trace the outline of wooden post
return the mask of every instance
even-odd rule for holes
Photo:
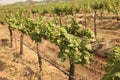
[[[95,38],[97,36],[97,32],[96,25],[96,15],[97,11],[95,9],[94,12],[94,30]]]
[[[23,42],[24,34],[21,33],[20,40],[20,55],[24,54],[23,53]]]
[[[13,36],[12,29],[8,26],[9,31],[10,35],[10,48],[14,47],[13,46]]]

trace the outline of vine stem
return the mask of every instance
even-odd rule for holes
[[[42,70],[42,63],[41,56],[39,50],[39,43],[36,43],[37,50],[38,62],[39,63],[40,73]]]
[[[36,53],[38,58],[39,70],[40,68],[39,80],[43,80],[41,79],[42,69],[42,60],[39,50],[39,43],[37,41],[36,46],[37,52]]]
[[[70,68],[69,72],[70,76],[69,74],[69,80],[76,80],[75,76],[74,78],[75,74],[75,66],[73,62],[71,60],[70,63]]]

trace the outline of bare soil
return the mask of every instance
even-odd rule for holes
[[[40,75],[38,64],[37,56],[35,52],[31,50],[27,47],[24,44],[24,53],[21,57],[21,55],[19,55],[19,49],[18,51],[19,45],[18,47],[19,43],[18,41],[16,41],[17,43],[17,49],[15,44],[14,42],[13,49],[9,48],[9,37],[6,33],[5,31],[7,31],[7,26],[5,30],[5,26],[1,26],[0,24],[0,80],[39,80],[39,75]],[[43,70],[41,74],[42,76],[42,80],[67,80],[68,77],[61,72],[53,66],[47,62],[43,60],[43,66],[42,64]],[[15,40],[13,41],[15,42]]]

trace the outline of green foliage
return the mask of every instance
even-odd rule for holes
[[[31,10],[33,14],[35,13],[39,13],[40,12],[38,8],[34,8]]]
[[[60,58],[61,56],[62,60],[64,60],[68,57],[69,58],[71,62],[75,63],[76,62],[81,61],[80,57],[81,55],[78,51],[78,43],[79,45],[77,38],[75,36],[68,34],[66,30],[63,28],[61,28],[60,33],[60,35],[58,39],[57,40],[57,45],[58,45],[60,49],[59,56]]]
[[[27,34],[30,36],[33,41],[37,42],[41,42],[42,37],[43,39],[44,33],[43,35],[44,31],[43,29],[45,25],[45,24],[43,20],[43,19],[38,20],[38,21],[31,18],[26,18],[26,24],[25,25]]]
[[[74,17],[72,17],[72,21],[71,26],[67,27],[69,26],[66,25],[62,27],[65,28],[69,34],[73,35],[77,37],[80,37],[82,39],[80,43],[79,44],[78,48],[79,56],[76,58],[79,58],[78,61],[74,62],[76,63],[85,64],[86,63],[90,63],[88,62],[92,59],[92,55],[90,51],[92,50],[91,44],[91,40],[89,39],[95,39],[93,32],[88,29],[83,29],[82,26],[79,25],[76,21]]]
[[[109,0],[99,0],[101,1],[96,0],[92,5],[91,3],[91,7],[96,10],[100,10],[103,9],[101,10],[105,9],[109,9],[110,5],[110,4]]]
[[[59,5],[55,7],[54,8],[53,12],[59,16],[63,14],[63,7],[65,6],[61,5]]]
[[[89,41],[91,41],[86,37],[84,38],[83,39],[80,44],[79,47],[80,52],[82,53],[81,57],[80,57],[82,61],[81,60],[81,64],[90,63],[90,61],[91,61],[93,57],[92,58],[93,54],[91,54],[92,49],[91,44]]]
[[[120,9],[120,5],[118,4],[120,4],[120,0],[96,0],[95,2],[91,4],[91,8],[95,10],[107,10],[109,12],[113,12],[113,13],[118,15],[120,11],[119,7]]]
[[[115,48],[110,49],[110,55],[109,53],[106,67],[106,73],[103,78],[103,80],[120,80],[120,47],[113,47]]]
[[[73,16],[72,18],[72,22],[70,27],[66,26],[65,27],[69,34],[72,34],[76,36],[83,37],[85,36],[89,38],[94,39],[95,38],[94,34],[90,29],[86,29],[82,28],[82,26],[78,24],[75,18]]]
[[[11,26],[9,27],[13,29],[17,29],[21,32],[25,34],[28,34],[33,41],[37,42],[41,42],[42,39],[45,39],[51,42],[56,44],[60,49],[60,51],[58,55],[59,59],[60,57],[62,61],[66,61],[64,60],[68,59],[73,63],[77,63],[84,64],[90,61],[92,57],[92,54],[90,53],[91,49],[90,41],[91,37],[93,40],[94,36],[93,33],[89,30],[88,29],[84,29],[80,26],[78,24],[75,19],[76,18],[72,18],[72,22],[70,27],[69,28],[67,24],[65,29],[65,27],[58,28],[55,22],[49,21],[44,21],[43,18],[36,19],[30,14],[34,12],[33,9],[30,11],[25,10],[27,9],[20,9],[19,12],[13,13],[15,14],[11,14],[8,16],[6,16],[6,19],[7,23]],[[60,15],[63,14],[66,7],[63,6],[65,5],[60,5],[64,8],[57,6],[55,10],[56,14]],[[80,39],[82,40],[79,40]]]
[[[8,14],[7,14],[5,19],[6,21],[9,25],[9,26],[12,30],[17,29],[23,33],[26,33],[26,30],[24,24],[25,26],[25,14],[24,16],[25,10],[23,9],[19,9],[19,12],[13,13],[12,12]]]
[[[12,30],[16,29],[16,25],[15,25],[17,21],[16,20],[14,16],[15,15],[10,14],[5,16],[7,17],[5,19],[7,23]]]

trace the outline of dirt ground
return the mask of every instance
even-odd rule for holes
[[[34,52],[24,45],[24,54],[21,56],[19,56],[19,41],[16,40],[19,40],[20,33],[17,31],[14,32],[14,46],[12,49],[8,47],[9,45],[9,32],[7,28],[7,26],[0,25],[0,80],[39,80],[39,72],[37,56]],[[76,68],[76,74],[77,80],[100,80],[104,74],[105,60],[106,55],[109,55],[107,54],[106,53],[107,49],[108,49],[113,46],[120,46],[120,22],[118,23],[117,24],[116,20],[110,19],[104,19],[102,23],[104,24],[100,24],[101,21],[98,18],[97,23],[97,42],[94,44],[98,46],[101,45],[101,48],[100,48],[93,53],[95,54],[94,59],[90,64],[83,65],[85,66],[79,65],[77,63]],[[66,71],[68,71],[69,67],[68,61],[63,63],[57,57],[57,52],[59,51],[58,47],[53,44],[50,43],[50,42],[43,40],[40,44],[40,53],[47,58],[65,68]],[[43,60],[43,66],[42,64],[43,69],[42,74],[42,80],[68,80],[68,77],[53,66],[47,62]],[[28,36],[25,36],[24,39],[24,43],[28,44],[31,48],[36,49],[36,45],[30,40]],[[87,19],[87,28],[89,28],[93,30],[93,19],[91,18],[90,17],[88,21]],[[79,22],[83,22],[80,20],[84,20],[79,18],[80,15],[77,15],[77,21]],[[67,22],[71,21],[66,19]],[[65,18],[64,16],[63,21]],[[108,15],[104,16],[107,17],[107,16]]]
[[[39,70],[37,56],[35,52],[31,50],[27,47],[24,44],[24,54],[21,56],[20,56],[18,51],[15,46],[15,42],[14,44],[14,48],[9,48],[9,37],[8,35],[3,32],[5,32],[3,26],[0,25],[0,80],[39,80]],[[41,76],[42,74],[42,80],[67,80],[68,77],[61,72],[53,66],[47,62],[43,60],[43,62],[42,66],[43,70]],[[19,45],[19,42],[17,42],[17,45]],[[19,46],[16,47],[19,48]],[[7,32],[7,29],[6,30]]]

